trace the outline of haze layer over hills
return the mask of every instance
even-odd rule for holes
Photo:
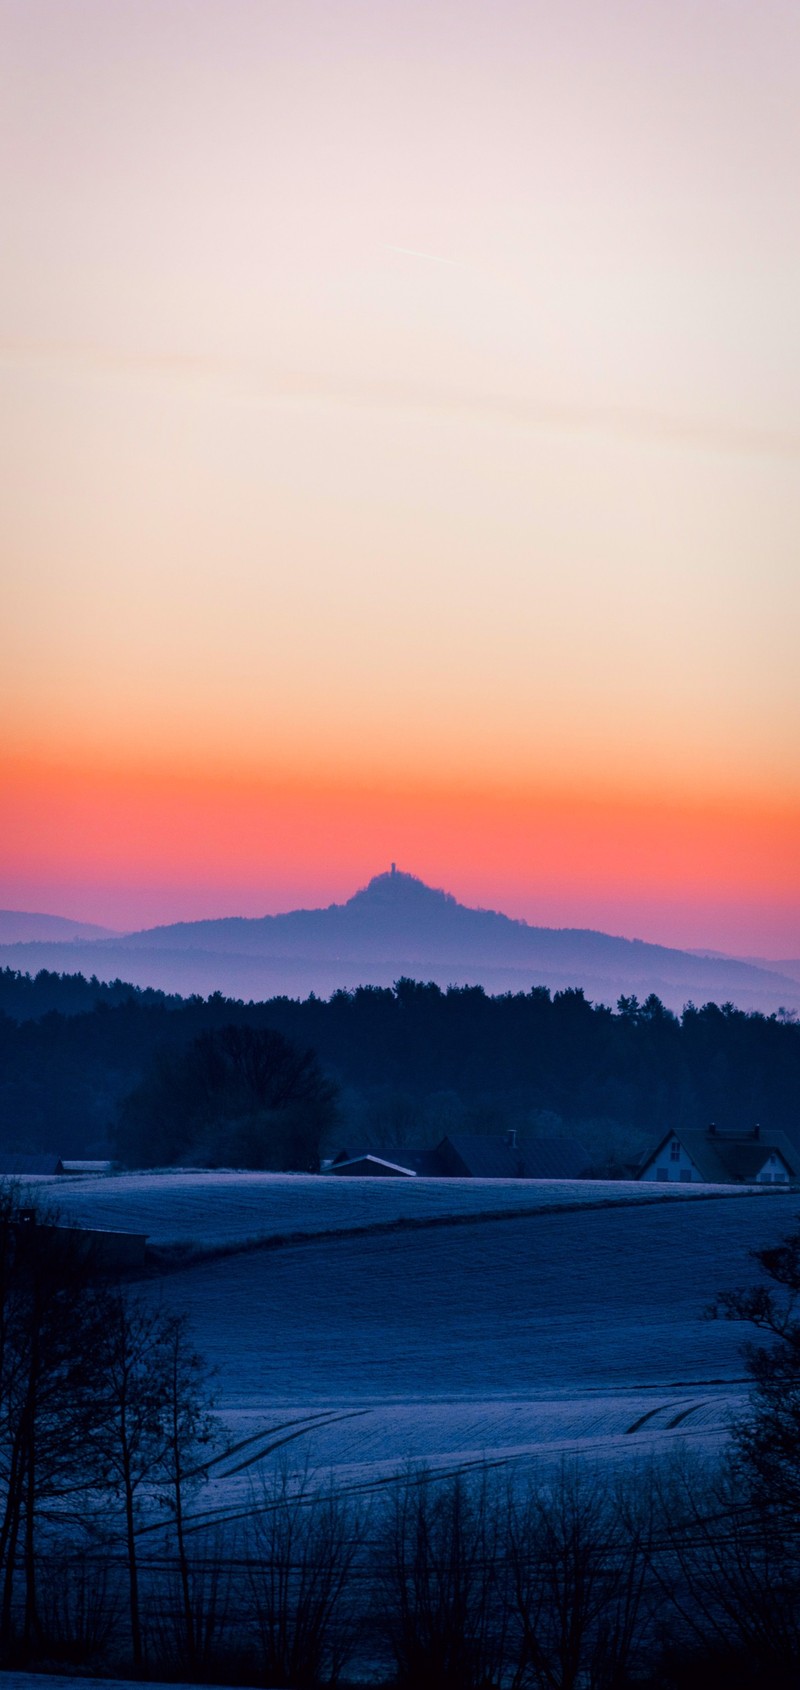
[[[481,984],[489,992],[522,991],[541,984],[554,990],[580,986],[592,1000],[614,1003],[621,994],[656,995],[678,1011],[688,1001],[731,1001],[741,1008],[771,1012],[800,1003],[800,983],[787,971],[728,958],[691,953],[587,930],[536,927],[494,911],[467,908],[450,895],[396,869],[378,875],[345,903],[257,918],[230,917],[160,926],[121,937],[0,945],[0,964],[35,973],[42,968],[96,975],[101,981],[118,978],[180,994],[220,992],[243,999],[330,993],[362,984],[388,985],[402,975],[448,984]]]
[[[118,930],[54,915],[13,910],[0,910],[0,945],[24,943],[90,941],[119,936]]]

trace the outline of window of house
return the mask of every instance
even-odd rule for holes
[[[668,1180],[669,1176],[668,1168],[665,1166],[663,1167],[657,1167],[656,1174],[657,1180]]]
[[[680,1169],[680,1182],[690,1182],[692,1178],[692,1174],[691,1169]]]
[[[671,1146],[671,1157],[672,1161],[676,1161],[680,1159],[680,1152],[681,1148],[678,1139],[673,1139]]]

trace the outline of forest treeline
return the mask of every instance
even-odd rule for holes
[[[0,1146],[8,1150],[49,1150],[65,1155],[114,1154],[131,1097],[143,1094],[202,1037],[235,1026],[279,1034],[301,1055],[312,1052],[330,1089],[319,1136],[322,1153],[335,1143],[430,1144],[451,1131],[501,1131],[513,1125],[524,1134],[576,1133],[588,1145],[598,1165],[617,1173],[657,1134],[675,1125],[780,1128],[796,1138],[800,1132],[800,1025],[790,1016],[746,1013],[729,1005],[688,1005],[678,1017],[656,999],[621,998],[615,1008],[592,1004],[579,988],[552,993],[546,988],[493,997],[477,986],[447,989],[402,978],[391,988],[366,987],[302,1001],[285,998],[246,1004],[221,997],[177,999],[115,983],[110,988],[77,977],[39,976],[33,981],[6,969],[0,974]],[[74,1010],[85,991],[95,1002]]]

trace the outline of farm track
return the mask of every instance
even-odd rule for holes
[[[355,1477],[349,1482],[338,1475],[336,1482],[336,1496],[343,1500],[362,1501],[385,1494],[406,1483],[443,1483],[458,1476],[513,1470],[515,1466],[530,1459],[529,1453],[511,1449],[505,1452],[457,1455],[442,1464],[400,1461],[389,1471]],[[287,1445],[327,1427],[370,1414],[369,1408],[342,1412],[330,1411],[278,1423],[236,1442],[208,1463],[204,1471],[223,1482],[273,1455]],[[283,1504],[265,1491],[261,1498],[254,1492],[246,1501],[229,1499],[203,1504],[186,1514],[186,1534],[195,1534],[215,1528],[234,1525],[278,1509]],[[617,1442],[619,1437],[635,1433],[660,1416],[672,1416],[652,1431],[673,1431],[708,1402],[704,1398],[687,1404],[664,1401],[638,1418],[622,1432],[612,1433],[603,1441],[609,1445]],[[155,1538],[169,1527],[169,1522],[158,1518],[138,1527],[137,1538]],[[320,1493],[313,1483],[303,1501],[310,1507]],[[588,1459],[566,1448],[566,1459]],[[228,1464],[245,1449],[249,1451],[244,1460]],[[603,1459],[597,1447],[589,1460]]]

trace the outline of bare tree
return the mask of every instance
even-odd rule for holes
[[[339,1497],[333,1487],[318,1489],[308,1473],[293,1478],[283,1467],[255,1493],[246,1532],[252,1615],[258,1640],[261,1682],[301,1690],[337,1683],[351,1649],[356,1615],[356,1601],[350,1582],[364,1533],[363,1513]]]
[[[780,1511],[786,1529],[800,1530],[800,1231],[790,1234],[778,1245],[751,1252],[764,1277],[759,1284],[720,1293],[708,1311],[710,1315],[747,1323],[763,1336],[761,1342],[747,1341],[742,1347],[752,1386],[749,1407],[734,1425],[733,1445],[741,1477],[761,1505]]]
[[[79,1233],[57,1225],[54,1216],[22,1201],[19,1189],[10,1185],[0,1190],[0,1567],[2,1571],[2,1610],[0,1640],[7,1653],[14,1625],[16,1575],[21,1553],[25,1587],[23,1641],[30,1648],[38,1628],[37,1593],[37,1532],[43,1507],[50,1503],[65,1525],[70,1511],[86,1517],[78,1501],[91,1480],[85,1457],[94,1394],[97,1350],[94,1311],[88,1292],[93,1270],[91,1255]]]
[[[167,1389],[164,1347],[164,1317],[161,1311],[127,1298],[120,1290],[109,1292],[101,1299],[105,1315],[101,1353],[102,1386],[92,1438],[105,1482],[123,1503],[129,1595],[129,1614],[134,1666],[138,1672],[144,1664],[136,1535],[139,1494],[143,1486],[154,1480],[164,1456],[165,1442],[164,1411]]]
[[[770,1685],[770,1690],[796,1684],[800,1650],[800,1558],[796,1536],[776,1531],[774,1514],[757,1507],[743,1488],[735,1463],[705,1460],[686,1452],[654,1470],[655,1516],[653,1568],[663,1594],[677,1622],[676,1632],[704,1659],[733,1674],[735,1667],[744,1680]]]
[[[186,1541],[186,1505],[188,1496],[205,1480],[207,1473],[202,1457],[221,1436],[220,1428],[211,1415],[206,1364],[191,1344],[185,1317],[171,1316],[166,1319],[157,1338],[160,1373],[162,1368],[165,1392],[162,1408],[164,1423],[163,1451],[160,1466],[161,1487],[160,1496],[174,1523],[185,1636],[185,1655],[191,1668],[197,1664],[196,1602]]]
[[[649,1510],[636,1500],[634,1491],[611,1485],[601,1473],[564,1462],[549,1484],[534,1485],[520,1500],[509,1494],[506,1532],[509,1563],[509,1598],[518,1637],[518,1664],[513,1686],[535,1686],[547,1690],[606,1690],[620,1682],[631,1661],[639,1639],[648,1564]]]
[[[175,1521],[181,1577],[188,1629],[187,1642],[192,1636],[191,1605],[184,1530],[184,1502],[187,1486],[199,1476],[201,1451],[211,1435],[202,1362],[189,1343],[184,1323],[168,1312],[116,1289],[98,1292],[98,1307],[102,1315],[98,1357],[100,1379],[91,1431],[93,1449],[106,1485],[120,1498],[123,1507],[131,1637],[134,1665],[140,1671],[144,1660],[136,1531],[143,1497],[153,1505],[159,1497],[169,1508]]]
[[[501,1526],[497,1502],[485,1470],[476,1479],[460,1475],[437,1482],[431,1473],[410,1471],[394,1491],[380,1538],[379,1555],[386,1630],[396,1666],[397,1684],[405,1690],[488,1690],[503,1681],[506,1635],[505,1607],[497,1581]]]
[[[24,1200],[16,1186],[0,1186],[0,1649],[7,1660],[13,1648],[29,1653],[42,1632],[38,1596],[41,1557],[56,1565],[91,1537],[109,1539],[107,1491],[122,1499],[132,1648],[137,1671],[143,1663],[136,1532],[141,1495],[161,1499],[174,1521],[188,1650],[194,1648],[190,1570],[185,1537],[185,1500],[202,1476],[202,1453],[212,1434],[203,1363],[190,1344],[184,1322],[102,1281],[87,1234],[58,1223],[56,1213]],[[57,1630],[69,1629],[68,1607],[78,1632],[88,1630],[75,1587],[66,1605],[66,1587]],[[48,1580],[48,1612],[56,1615],[53,1579]]]

